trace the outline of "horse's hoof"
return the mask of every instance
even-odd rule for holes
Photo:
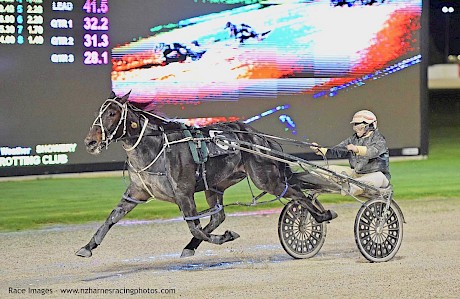
[[[92,252],[84,247],[82,248],[75,253],[77,256],[86,257],[88,258],[92,256]]]
[[[183,249],[182,253],[180,257],[183,258],[194,256],[195,252],[195,250],[189,249],[185,249],[187,248]]]
[[[317,223],[321,223],[323,222],[332,220],[338,217],[338,215],[335,211],[331,210],[328,210],[322,214],[318,215],[320,216],[316,218],[315,219]]]
[[[234,240],[240,237],[241,236],[237,233],[232,231],[228,231],[225,233],[230,235],[230,241]]]
[[[338,215],[335,211],[331,210],[327,210],[330,212],[331,218],[330,220],[332,220],[338,217]]]

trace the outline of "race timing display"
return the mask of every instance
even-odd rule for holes
[[[333,146],[352,132],[348,124],[354,112],[367,108],[376,114],[393,156],[417,156],[427,154],[426,103],[426,74],[424,39],[427,35],[426,6],[422,0],[361,1],[308,0],[288,1],[224,0],[73,0],[67,1],[35,0],[0,0],[0,81],[2,85],[0,96],[0,177],[123,169],[126,156],[120,144],[113,144],[99,156],[88,155],[83,141],[101,104],[113,91],[120,96],[130,92],[129,100],[191,126],[201,127],[217,122],[242,121],[265,133],[281,137]],[[308,149],[287,146],[285,152],[313,159],[318,158]]]
[[[96,0],[86,0],[81,8],[81,1],[54,1],[32,0],[0,0],[0,44],[21,45],[27,46],[38,45],[51,45],[53,50],[49,55],[51,63],[75,63],[76,53],[71,49],[83,47],[84,51],[83,64],[88,65],[109,64],[109,53],[110,39],[108,34],[109,30],[109,19],[107,15],[109,9],[108,0],[103,0],[98,3]],[[82,38],[79,34],[81,23],[85,33]]]

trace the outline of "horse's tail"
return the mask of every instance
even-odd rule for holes
[[[247,142],[257,145],[264,146],[277,151],[282,151],[282,146],[277,142],[271,139],[267,138],[265,134],[257,130],[250,125],[244,123],[240,121],[237,121],[232,123],[228,123],[233,127],[232,129],[237,133],[238,139]]]
[[[265,38],[266,36],[267,35],[272,31],[270,30],[267,31],[260,34],[259,35],[260,37]]]
[[[301,172],[293,173],[289,180],[289,184],[303,190],[307,189],[310,190],[323,190],[337,191],[337,186],[330,182],[326,179],[320,176],[312,174],[311,172],[305,171]]]
[[[233,129],[240,131],[237,133],[238,139],[252,144],[261,146],[266,147],[279,152],[283,152],[283,148],[281,144],[275,140],[268,137],[263,133],[257,130],[251,126],[242,122],[239,121],[232,123],[236,128]],[[269,161],[272,163],[277,164],[280,173],[283,173],[288,182],[293,176],[293,172],[289,165],[286,163],[265,157],[259,156],[256,154],[249,154],[254,156],[258,160],[265,161],[265,162]],[[266,153],[270,154],[269,152]]]

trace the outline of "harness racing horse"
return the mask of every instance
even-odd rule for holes
[[[225,219],[223,204],[223,194],[226,189],[249,176],[256,187],[275,196],[299,200],[318,222],[328,221],[338,216],[331,210],[323,211],[316,207],[304,194],[299,187],[289,184],[288,179],[293,174],[287,164],[262,156],[238,150],[229,149],[226,154],[205,157],[202,149],[210,145],[216,144],[211,136],[217,132],[228,132],[230,138],[281,151],[280,145],[264,136],[250,126],[240,122],[218,123],[199,129],[199,137],[190,133],[196,130],[179,122],[172,121],[148,111],[144,111],[128,100],[129,93],[119,98],[112,92],[109,98],[101,106],[99,112],[84,141],[88,152],[92,154],[99,154],[103,148],[107,148],[113,141],[121,141],[126,152],[130,182],[120,201],[110,214],[103,225],[96,232],[89,243],[76,252],[77,256],[90,257],[93,249],[100,245],[110,228],[138,205],[152,198],[177,204],[185,219],[193,237],[183,250],[181,257],[192,256],[202,241],[219,244],[234,240],[240,236],[236,233],[228,230],[222,235],[211,234]],[[209,208],[204,214],[197,211],[194,199],[194,193],[204,191]],[[200,223],[200,217],[210,216],[209,223],[203,228]],[[263,153],[263,149],[255,149]]]

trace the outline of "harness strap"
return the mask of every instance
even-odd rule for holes
[[[142,138],[144,135],[144,134],[149,122],[149,119],[142,115],[144,117],[145,121],[141,131],[139,135],[137,140],[133,146],[129,148],[123,148],[128,152],[134,150],[139,144],[140,143]]]
[[[209,153],[207,147],[205,140],[207,139],[203,135],[201,131],[194,131],[196,137],[193,136],[191,131],[187,127],[185,124],[181,123],[181,127],[183,130],[183,134],[187,137],[185,138],[190,138],[190,141],[188,142],[191,153],[195,163],[199,165],[199,168],[201,168],[201,172],[205,188],[205,190],[209,190],[208,182],[207,182],[205,162],[207,161]]]
[[[211,216],[219,212],[223,209],[223,206],[219,204],[216,204],[215,206],[209,209],[203,211],[199,213],[195,216],[187,216],[189,217],[184,216],[184,220],[189,221],[191,221],[199,219],[204,217]]]
[[[166,147],[164,145],[158,154],[152,161],[152,162],[148,164],[148,165],[141,169],[135,169],[135,168],[132,164],[130,160],[128,158],[128,163],[131,168],[137,173],[139,173],[145,171],[151,167],[159,158],[164,151]]]
[[[280,199],[280,198],[284,197],[284,196],[286,193],[289,187],[288,183],[286,181],[285,184],[285,188],[281,194],[276,197],[276,199]]]
[[[127,162],[129,166],[135,172],[142,183],[142,184],[144,188],[152,198],[155,198],[153,194],[150,190],[142,177],[141,172],[143,172],[150,168],[160,157],[170,145],[176,144],[179,143],[186,142],[192,139],[191,137],[187,137],[182,139],[173,141],[169,141],[166,134],[164,132],[163,136],[164,135],[165,142],[162,148],[154,159],[148,165],[141,169],[136,169],[132,164],[130,160],[128,158]],[[160,173],[159,173],[157,174],[164,175]]]
[[[136,203],[137,204],[141,204],[148,203],[148,201],[140,201],[128,196],[124,194],[123,194],[122,198],[130,202]]]
[[[192,156],[196,164],[202,164],[206,162],[208,157],[208,152],[205,140],[203,135],[200,131],[196,131],[196,135],[198,139],[194,139],[192,134],[185,124],[181,123],[181,126],[183,130],[185,137],[192,139],[188,142],[191,152]]]
[[[184,138],[179,140],[173,141],[169,141],[166,135],[164,133],[165,143],[162,148],[157,155],[152,161],[152,162],[148,164],[148,165],[141,169],[135,169],[133,165],[131,163],[129,159],[128,158],[128,163],[131,168],[137,173],[139,173],[145,171],[149,168],[158,160],[161,155],[165,150],[165,149],[171,145],[184,142],[191,140],[191,138]]]
[[[153,194],[150,190],[146,184],[144,180],[139,172],[135,173],[139,176],[138,177],[142,183],[144,188],[148,193],[151,197],[151,198],[155,198]]]

